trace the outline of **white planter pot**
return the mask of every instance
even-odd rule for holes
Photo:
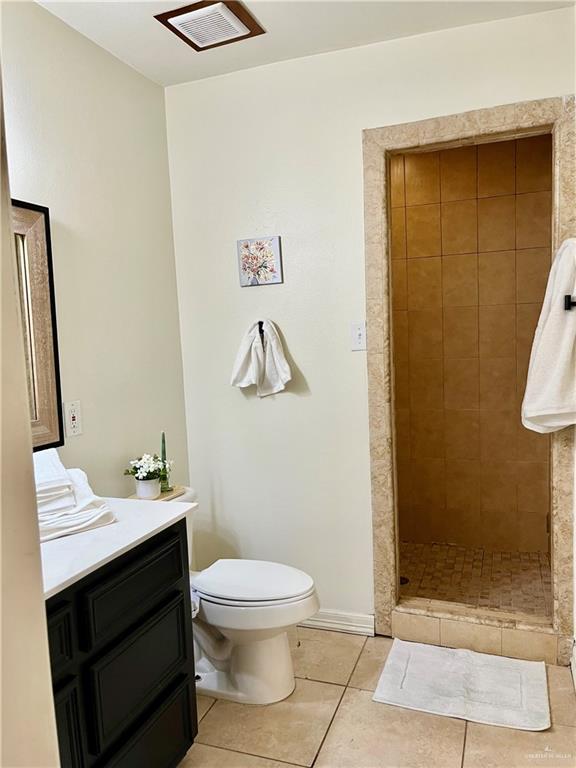
[[[138,498],[152,500],[157,498],[160,494],[160,479],[144,480],[140,480],[136,479],[136,494]]]

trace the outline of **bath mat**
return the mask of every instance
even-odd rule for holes
[[[480,723],[517,729],[540,731],[551,727],[545,663],[541,662],[530,662],[458,649],[452,649],[402,641],[395,639],[390,651],[373,697],[374,701]]]

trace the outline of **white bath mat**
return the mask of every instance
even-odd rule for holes
[[[452,649],[402,641],[395,639],[373,697],[375,701],[434,714],[464,719],[479,723],[525,730],[544,730],[550,727],[550,715],[547,688],[546,668],[544,662],[530,662],[457,649]]]

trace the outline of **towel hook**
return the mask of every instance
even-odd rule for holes
[[[264,338],[263,321],[258,321],[258,328],[262,344],[264,344]]]
[[[568,311],[571,311],[572,307],[576,307],[576,300],[573,299],[571,295],[565,295],[564,298],[564,309]]]

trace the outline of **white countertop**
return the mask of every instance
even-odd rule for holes
[[[165,502],[110,498],[106,500],[117,517],[117,521],[109,525],[47,541],[41,544],[41,552],[45,600],[49,598],[120,555],[128,551],[183,518],[189,510],[196,507],[197,503],[181,502]]]

